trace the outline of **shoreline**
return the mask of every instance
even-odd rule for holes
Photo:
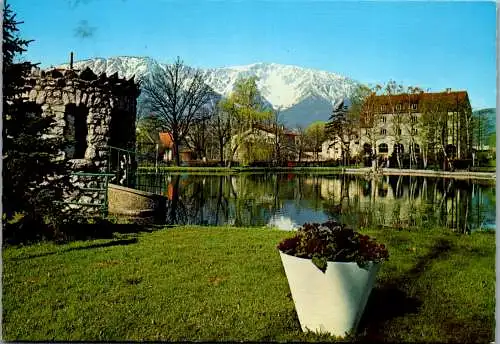
[[[454,172],[446,171],[424,170],[411,170],[407,169],[385,168],[380,168],[377,172],[373,172],[371,168],[362,168],[358,169],[346,169],[345,173],[354,174],[361,174],[386,175],[401,175],[418,176],[439,177],[443,178],[466,179],[477,179],[496,180],[496,172],[481,172],[459,171]]]
[[[191,167],[181,166],[179,167],[162,167],[158,168],[158,172],[183,172],[206,173],[217,173],[230,174],[258,172],[269,173],[279,172],[300,173],[340,174],[344,173],[349,174],[381,176],[388,175],[398,175],[421,176],[449,178],[462,179],[479,179],[492,180],[496,181],[496,172],[454,171],[456,172],[433,170],[417,170],[390,168],[380,168],[375,172],[369,167],[354,168],[332,167],[240,167]],[[137,170],[148,173],[155,173],[155,167],[139,167]]]

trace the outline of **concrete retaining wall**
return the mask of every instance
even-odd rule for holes
[[[422,170],[396,169],[386,168],[380,168],[374,175],[407,175],[418,176],[439,177],[444,178],[467,179],[483,179],[496,180],[496,173],[488,172],[470,172],[464,171],[452,172],[444,171]],[[360,168],[358,169],[345,169],[345,173],[352,174],[372,174],[373,172],[371,168]]]
[[[108,210],[109,214],[121,215],[137,217],[148,216],[152,216],[166,210],[166,198],[163,196],[130,188],[129,188],[114,184],[108,184]]]

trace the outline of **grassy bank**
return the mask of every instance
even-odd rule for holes
[[[252,173],[279,173],[312,174],[316,175],[327,174],[339,174],[343,173],[354,174],[364,174],[369,173],[370,169],[365,167],[348,166],[346,167],[230,167],[199,167],[177,166],[163,166],[158,168],[158,172],[184,173],[188,173],[192,175],[222,175]],[[468,179],[482,179],[495,181],[495,174],[485,171],[456,171],[452,172],[439,170],[389,169],[380,169],[378,175],[407,175],[449,178]],[[142,174],[156,173],[155,167],[145,166],[140,166],[137,171]]]
[[[302,333],[275,245],[290,233],[275,230],[195,227],[182,227],[147,233],[124,235],[116,238],[77,242],[61,245],[46,243],[23,247],[9,247],[3,250],[3,340],[166,340],[325,341],[333,338]],[[391,257],[382,267],[357,334],[357,340],[487,342],[494,340],[495,274],[495,234],[476,233],[469,236],[456,235],[445,230],[423,230],[416,232],[385,230],[363,230],[388,245]]]
[[[297,173],[330,173],[341,172],[346,167],[230,167],[232,168],[224,167],[199,167],[177,166],[164,166],[158,168],[159,171],[170,172],[208,173],[209,174],[219,173],[223,174],[240,173],[253,173],[257,172],[264,173],[284,172]],[[154,172],[156,168],[152,167],[139,167],[139,172]]]

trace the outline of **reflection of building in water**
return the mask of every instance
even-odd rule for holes
[[[414,208],[422,205],[423,200],[420,198],[416,198],[412,190],[415,184],[415,180],[405,185],[401,179],[391,184],[388,178],[384,177],[379,179],[329,179],[325,178],[321,180],[321,197],[328,200],[330,204],[338,205],[335,208],[339,213],[347,215],[356,213],[360,217],[369,222],[385,226],[392,226],[396,224],[409,226],[412,219],[412,214],[415,210]],[[368,223],[361,223],[361,225],[368,225]]]
[[[478,225],[468,223],[478,220],[479,212],[472,211],[472,193],[468,191],[469,184],[461,185],[454,185],[455,181],[448,179],[435,179],[429,180],[423,177],[397,176],[387,176],[376,179],[369,179],[349,177],[310,179],[308,183],[318,185],[320,189],[320,196],[325,202],[325,210],[343,218],[352,225],[364,226],[371,225],[378,225],[392,227],[406,227],[430,225],[436,224],[465,231]]]
[[[174,216],[169,223],[213,224],[218,225],[232,224],[238,226],[262,226],[269,223],[284,222],[296,223],[300,225],[306,222],[323,222],[329,219],[337,219],[355,228],[363,226],[383,226],[400,228],[413,227],[425,229],[440,226],[451,228],[461,231],[495,226],[495,186],[448,179],[401,176],[386,176],[376,179],[368,179],[358,176],[346,175],[322,176],[296,175],[293,179],[285,175],[252,174],[233,176],[188,176],[180,178],[176,176],[163,179],[162,195],[170,192],[171,207],[176,206],[175,211],[169,211],[168,216]],[[145,181],[144,185],[153,184]]]

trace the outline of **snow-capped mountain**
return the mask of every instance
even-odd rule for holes
[[[261,94],[272,107],[281,110],[282,117],[287,126],[306,125],[316,120],[327,120],[331,112],[332,104],[342,98],[350,96],[358,82],[337,74],[295,66],[270,63],[257,63],[251,65],[206,69],[201,70],[205,75],[205,80],[215,91],[224,96],[228,96],[233,89],[235,83],[240,77],[258,76],[257,85]],[[154,73],[163,72],[165,65],[147,57],[114,57],[106,59],[99,58],[74,62],[75,68],[82,69],[88,67],[98,74],[105,72],[109,75],[118,72],[118,76],[130,79],[133,75],[137,79],[148,73]]]

